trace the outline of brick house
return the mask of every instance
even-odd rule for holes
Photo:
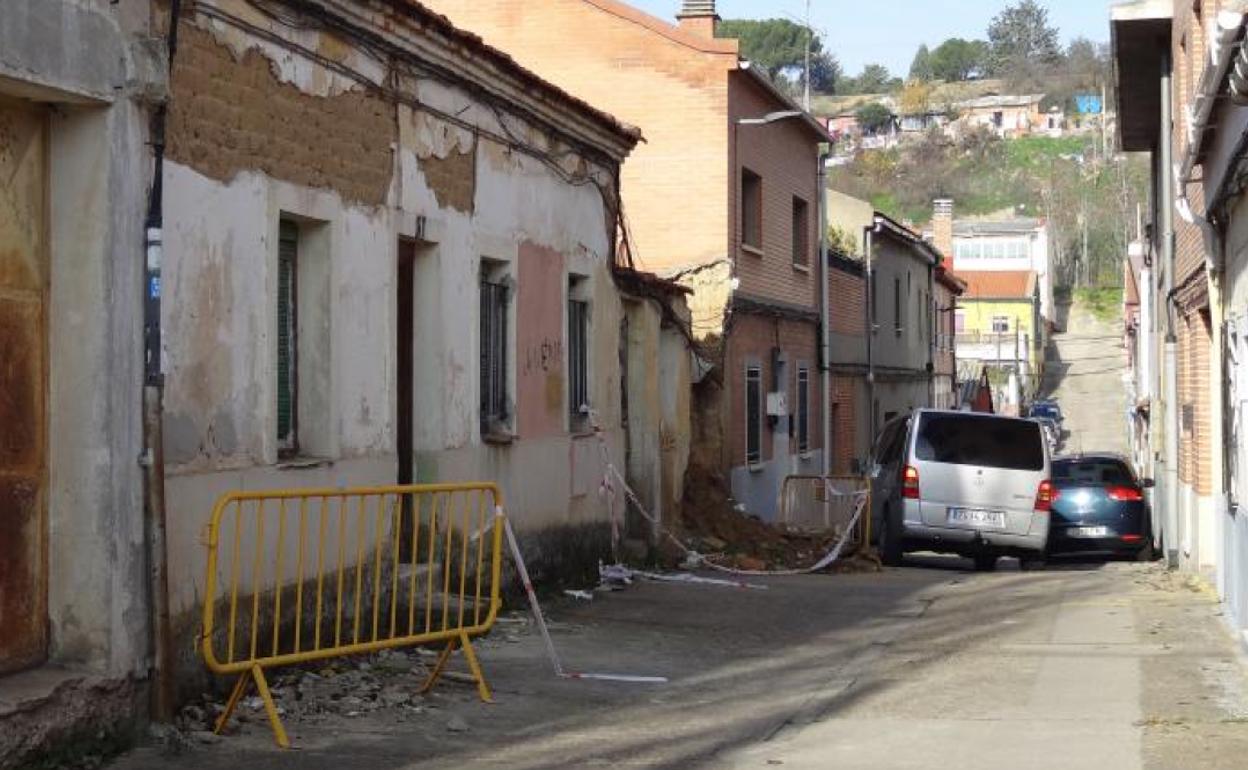
[[[1248,223],[1242,184],[1245,128],[1248,118],[1242,95],[1247,87],[1237,62],[1243,59],[1248,7],[1229,0],[1137,0],[1111,9],[1122,149],[1151,152],[1154,196],[1148,240],[1139,246],[1128,266],[1138,283],[1140,318],[1137,326],[1136,391],[1137,453],[1149,461],[1141,473],[1155,477],[1154,529],[1172,565],[1207,575],[1216,585],[1232,625],[1248,639],[1248,522],[1242,512],[1248,497],[1248,444],[1243,435],[1248,413],[1248,264],[1245,253]]]
[[[768,518],[774,514],[783,476],[824,470],[819,366],[820,266],[815,258],[819,236],[819,144],[829,140],[826,129],[779,91],[753,66],[739,57],[737,41],[714,37],[717,18],[714,0],[685,0],[674,25],[615,0],[480,1],[430,0],[434,8],[570,92],[640,127],[646,138],[622,173],[622,196],[639,266],[679,281],[694,291],[689,301],[696,335],[707,343],[715,370],[699,390],[699,440],[693,456],[730,479],[734,496],[752,512]]]
[[[1225,236],[1225,218],[1221,235],[1206,220],[1226,215],[1206,205],[1205,196],[1219,196],[1225,158],[1207,154],[1241,134],[1236,110],[1222,117],[1211,107],[1225,86],[1227,57],[1233,57],[1243,13],[1215,0],[1136,0],[1111,9],[1114,55],[1119,75],[1118,100],[1122,149],[1152,153],[1155,197],[1150,238],[1144,257],[1150,283],[1139,290],[1152,297],[1151,372],[1155,380],[1147,390],[1148,441],[1153,461],[1140,472],[1157,478],[1155,532],[1163,532],[1169,560],[1186,568],[1214,573],[1224,558],[1218,538],[1225,512],[1224,429],[1222,415],[1223,341],[1221,293],[1229,287],[1220,285],[1216,255],[1208,248]],[[1228,131],[1214,131],[1220,119],[1234,126]]]
[[[867,342],[866,273],[861,256],[844,254],[830,248],[827,254],[829,296],[836,299],[829,307],[830,353],[830,381],[829,404],[832,436],[831,449],[831,473],[838,475],[861,473],[866,466],[873,437],[870,421]]]

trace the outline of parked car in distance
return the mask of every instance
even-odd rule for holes
[[[1062,430],[1060,426],[1054,419],[1047,417],[1033,417],[1031,419],[1037,422],[1042,426],[1051,454],[1055,454],[1061,443]]]
[[[1049,532],[1049,509],[1051,498],[1050,455],[1039,423],[1031,420],[976,413],[921,409],[884,424],[872,455],[872,525],[884,563],[896,566],[906,551],[929,550],[959,554],[973,559],[977,570],[993,570],[1000,555],[1016,556],[1026,568],[1043,560]]]
[[[1060,425],[1064,420],[1060,406],[1056,401],[1046,400],[1042,400],[1031,403],[1027,416],[1034,418],[1048,418],[1053,420]]]
[[[1152,479],[1139,479],[1123,456],[1107,453],[1058,458],[1052,462],[1054,492],[1051,513],[1051,530],[1048,545],[1050,554],[1096,553],[1132,556],[1145,561],[1153,556],[1149,511],[1144,491],[1153,485]]]

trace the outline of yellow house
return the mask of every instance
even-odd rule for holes
[[[1035,395],[1040,383],[1043,365],[1043,329],[1040,318],[1040,298],[1036,273],[1031,271],[960,271],[956,274],[967,282],[967,290],[958,300],[955,316],[956,351],[961,373],[977,375],[987,366],[1001,411],[1011,411]]]

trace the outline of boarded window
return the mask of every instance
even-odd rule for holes
[[[798,368],[797,379],[797,435],[798,451],[803,453],[809,451],[809,369],[803,366]]]
[[[755,464],[761,462],[762,387],[761,382],[761,367],[754,365],[746,367],[746,464]]]
[[[792,261],[794,265],[804,265],[808,264],[809,230],[808,205],[806,201],[794,195],[792,205]]]
[[[489,280],[483,276],[480,286],[480,406],[481,430],[483,435],[507,432],[506,422],[508,417],[507,368],[507,308],[509,297],[508,287],[503,283]]]
[[[298,226],[292,221],[281,221],[279,227],[277,319],[277,432],[279,456],[293,455],[298,451],[297,428],[297,274]]]
[[[589,413],[588,358],[589,303],[571,298],[568,302],[568,329],[569,405],[573,428],[586,421]]]
[[[742,238],[742,243],[757,249],[762,249],[762,186],[761,177],[747,169],[742,169],[741,188],[741,209],[740,213]]]

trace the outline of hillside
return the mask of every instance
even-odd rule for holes
[[[1057,138],[1035,136],[1006,140],[985,131],[971,133],[956,142],[937,132],[892,149],[860,152],[851,164],[834,168],[829,174],[829,185],[836,190],[871,202],[875,207],[893,217],[920,226],[930,220],[932,199],[948,197],[955,201],[955,218],[1017,214],[1048,219],[1059,281],[1070,286],[1115,285],[1120,281],[1121,259],[1136,231],[1136,204],[1147,200],[1148,165],[1144,158],[1120,155],[1105,159],[1098,152],[1099,135],[1080,135]]]

